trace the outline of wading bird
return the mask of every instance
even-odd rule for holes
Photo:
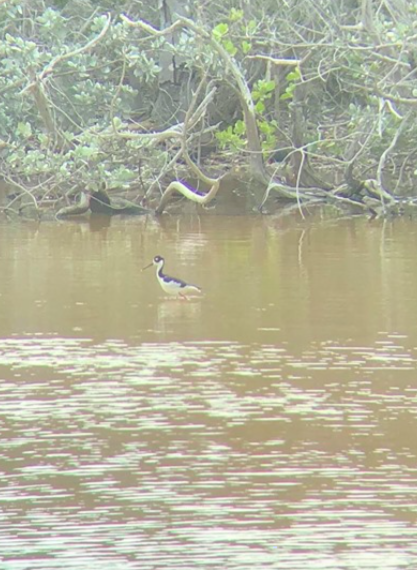
[[[189,284],[180,279],[175,278],[163,273],[163,269],[165,261],[163,257],[158,255],[154,257],[153,261],[142,269],[143,271],[154,265],[156,268],[156,276],[161,287],[165,292],[172,296],[180,297],[187,300],[187,295],[191,295],[195,293],[200,293],[201,289],[195,285]]]

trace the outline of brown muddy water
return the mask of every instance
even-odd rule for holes
[[[279,220],[274,217],[167,217],[106,223],[74,222],[0,225],[0,569],[29,570],[279,569],[373,570],[417,568],[417,227],[411,221],[371,222],[364,220]],[[166,299],[152,270],[140,271],[157,253],[166,257],[167,271],[202,287],[205,295],[188,301]]]

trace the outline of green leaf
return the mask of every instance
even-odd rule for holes
[[[120,167],[115,171],[113,177],[118,180],[116,181],[123,182],[128,182],[134,180],[136,177],[136,173],[133,171],[127,168],[122,166],[123,167]]]
[[[262,101],[258,101],[255,106],[256,113],[257,112],[261,114],[265,111],[265,106],[263,102]]]
[[[244,14],[243,10],[233,8],[230,10],[229,19],[233,22],[235,22],[240,20],[243,18]]]
[[[298,67],[293,70],[286,75],[286,78],[288,82],[293,82],[298,81],[301,77],[300,69]]]
[[[39,133],[38,135],[38,139],[41,146],[41,147],[46,148],[48,148],[50,141],[48,135],[47,135],[44,133]]]
[[[93,157],[97,154],[97,149],[93,147],[80,145],[75,148],[74,152],[74,156],[81,159],[89,159]]]
[[[243,40],[241,45],[242,51],[245,55],[251,50],[252,46],[253,45],[249,42],[245,40]]]
[[[258,80],[255,85],[252,94],[254,101],[259,100],[257,99],[263,100],[271,98],[271,93],[275,88],[275,81]]]
[[[17,127],[17,131],[22,137],[27,139],[28,138],[32,136],[32,131],[31,124],[27,122],[26,123],[22,122],[19,122]]]
[[[229,54],[233,56],[237,53],[237,49],[231,40],[227,39],[228,40],[224,40],[223,43],[224,47]]]
[[[274,129],[271,126],[267,121],[259,121],[258,123],[258,127],[261,133],[267,135],[272,133]]]
[[[67,167],[71,166],[66,162],[65,162],[60,166],[59,170],[60,174],[65,178],[69,177],[70,173],[70,168]]]
[[[216,40],[219,40],[227,34],[229,30],[229,28],[228,24],[223,22],[224,23],[220,23],[216,26],[215,27],[212,32],[213,35]]]
[[[121,127],[123,123],[120,117],[116,116],[114,116],[113,119],[113,125],[116,129]]]
[[[255,102],[256,101],[260,99],[262,95],[260,91],[256,90],[253,90],[252,93],[252,98]]]
[[[245,121],[239,120],[235,123],[234,130],[235,134],[240,135],[244,135],[246,132],[246,126],[244,122]]]
[[[247,29],[249,34],[254,34],[257,28],[257,22],[254,20],[250,20],[247,25]]]
[[[264,84],[264,88],[266,92],[270,92],[274,90],[275,88],[275,81],[271,80],[270,81],[266,81]]]

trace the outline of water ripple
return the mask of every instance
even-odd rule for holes
[[[417,500],[414,435],[405,426],[417,415],[410,403],[417,393],[413,385],[416,362],[415,351],[403,347],[401,338],[387,335],[371,346],[346,346],[327,341],[296,356],[286,347],[215,342],[187,343],[145,343],[134,346],[113,340],[96,345],[89,339],[29,337],[0,340],[0,364],[6,372],[0,386],[0,433],[1,485],[0,556],[6,570],[106,568],[179,568],[211,567],[246,568],[309,568],[381,569],[407,568],[417,555],[414,504]]]

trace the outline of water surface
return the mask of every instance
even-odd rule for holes
[[[205,568],[252,569],[413,569],[417,564],[416,322],[417,280],[415,257],[417,230],[408,220],[386,223],[363,220],[281,219],[273,217],[163,217],[159,220],[139,219],[106,223],[75,222],[0,226],[0,558],[5,570]],[[151,270],[140,271],[157,253],[167,259],[167,271],[203,287],[204,295],[188,302],[166,299]]]

